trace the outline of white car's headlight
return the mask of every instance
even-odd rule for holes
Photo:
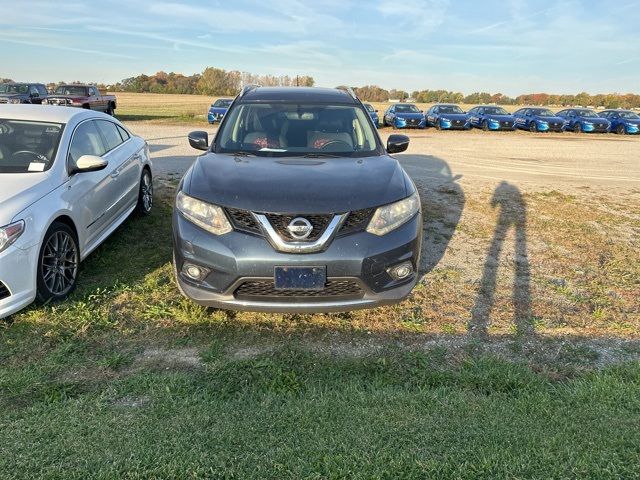
[[[24,231],[25,226],[25,222],[21,219],[20,221],[10,224],[4,227],[0,228],[0,252],[4,251],[8,247],[17,240]]]
[[[416,213],[420,211],[420,200],[417,192],[412,195],[400,201],[387,205],[378,208],[372,218],[367,228],[367,232],[380,236],[387,234],[405,223],[413,217]]]
[[[233,229],[221,207],[207,203],[192,197],[181,191],[177,194],[176,201],[176,207],[186,219],[198,226],[216,235],[222,235],[231,232]]]

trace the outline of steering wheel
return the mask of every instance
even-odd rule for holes
[[[340,146],[344,145],[347,148],[343,151],[350,151],[354,148],[348,142],[341,140],[332,140],[322,145],[321,150],[324,150],[328,148],[326,147],[339,145]],[[343,150],[336,149],[333,151],[341,151]]]
[[[24,156],[28,155],[31,157],[36,157],[34,158],[41,161],[43,160],[47,162],[48,162],[48,159],[39,153],[27,150],[20,150],[22,151],[17,151],[12,154],[13,160],[16,160],[20,156]],[[29,158],[29,160],[33,160],[33,158]]]

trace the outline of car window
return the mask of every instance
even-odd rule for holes
[[[122,127],[119,125],[117,125],[117,128],[122,138],[123,142],[128,140],[130,138],[130,134]]]
[[[39,95],[39,93],[36,87],[32,85],[29,89],[29,94],[32,95]]]
[[[8,119],[0,119],[0,174],[9,173],[43,172],[51,168],[55,158],[64,126],[62,124]]]
[[[41,97],[47,96],[48,94],[47,90],[46,89],[43,85],[39,85],[38,84],[37,89]]]
[[[78,159],[84,155],[90,155],[101,156],[105,154],[106,150],[102,138],[94,121],[88,121],[79,125],[75,131],[72,140],[69,151],[69,164],[74,167]]]
[[[121,136],[116,125],[110,121],[102,120],[98,120],[96,123],[100,132],[102,133],[107,151],[111,151],[118,146],[123,143],[122,137]]]

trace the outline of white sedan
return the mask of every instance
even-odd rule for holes
[[[142,138],[135,136],[114,118],[94,111],[75,108],[33,105],[0,105],[0,318],[8,316],[33,302],[36,298],[43,301],[64,299],[76,285],[79,263],[105,240],[134,210],[145,216],[151,212],[153,197],[151,164],[148,146]]]

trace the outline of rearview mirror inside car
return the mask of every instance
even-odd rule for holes
[[[103,169],[107,167],[108,161],[101,157],[93,155],[83,155],[77,160],[76,164],[71,173],[81,173],[98,171]]]
[[[404,135],[397,134],[393,134],[389,136],[387,143],[387,153],[399,153],[404,151],[408,148],[410,140],[408,136]]]
[[[191,146],[196,149],[206,151],[209,145],[208,136],[207,132],[203,131],[194,131],[188,134],[188,139]]]

